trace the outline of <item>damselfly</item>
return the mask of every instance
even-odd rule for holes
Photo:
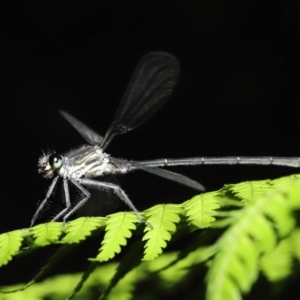
[[[31,227],[42,211],[51,195],[60,177],[62,178],[65,198],[65,207],[51,221],[62,218],[64,222],[75,212],[87,202],[90,197],[90,192],[84,187],[90,187],[105,190],[111,190],[134,211],[140,221],[151,227],[151,225],[145,221],[129,198],[119,185],[112,183],[97,180],[94,178],[110,174],[118,175],[137,170],[141,170],[182,184],[202,192],[205,188],[198,182],[180,174],[163,169],[160,167],[186,165],[241,164],[278,165],[296,167],[300,167],[300,158],[260,157],[203,157],[172,159],[159,159],[143,161],[130,161],[112,157],[104,152],[112,140],[114,136],[125,133],[141,125],[154,115],[171,95],[179,74],[179,64],[176,58],[171,54],[162,52],[152,52],[145,55],[141,60],[135,70],[117,111],[114,120],[103,137],[67,112],[61,111],[62,116],[79,132],[89,145],[84,145],[63,155],[54,152],[50,152],[41,156],[38,163],[39,172],[46,178],[54,178],[46,194],[45,198],[40,204],[31,221]],[[70,197],[68,182],[72,183],[82,194],[83,198],[73,206]]]

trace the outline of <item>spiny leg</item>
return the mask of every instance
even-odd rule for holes
[[[35,213],[31,221],[30,227],[32,227],[39,215],[42,209],[43,209],[52,193],[54,189],[56,184],[59,177],[60,176],[56,176],[53,180],[46,194],[46,196],[44,200],[41,203]]]
[[[102,182],[84,178],[85,179],[80,179],[79,183],[93,187],[99,188],[110,189],[114,191],[118,197],[128,205],[131,210],[135,213],[137,217],[140,221],[141,222],[153,229],[152,225],[142,218],[139,212],[130,200],[126,194],[121,188],[121,187],[115,184],[107,182]],[[71,210],[68,215],[66,215],[64,219],[72,212],[73,214],[73,209]],[[76,210],[78,205],[76,205],[74,208]],[[84,201],[86,202],[86,200],[82,200]],[[82,201],[79,203],[80,205]]]
[[[69,192],[68,183],[66,178],[63,179],[63,183],[65,198],[65,203],[66,207],[60,212],[51,220],[52,222],[57,220],[62,216],[70,209],[71,205]]]
[[[90,193],[83,187],[77,182],[75,180],[71,180],[71,182],[86,196],[76,204],[63,218],[63,220],[64,224],[65,224],[68,218],[82,206],[85,204],[90,197]]]

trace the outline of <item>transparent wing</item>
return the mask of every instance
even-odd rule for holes
[[[156,167],[154,168],[138,168],[140,169],[147,172],[161,177],[178,183],[200,191],[204,191],[205,189],[203,185],[196,181],[191,179],[188,177],[178,173]]]
[[[141,125],[154,115],[165,102],[171,94],[177,80],[179,73],[179,64],[176,58],[172,54],[161,52],[152,52],[145,55],[140,61],[134,72],[126,91],[121,101],[113,122],[107,131],[101,144],[101,148],[105,149],[115,135],[121,134],[131,130]]]
[[[181,184],[200,191],[204,191],[206,189],[200,183],[188,177],[181,174],[177,173],[167,170],[154,166],[148,165],[143,164],[143,161],[129,161],[117,158],[111,157],[110,156],[110,160],[113,165],[117,165],[119,167],[123,169],[127,169],[127,171],[141,170],[164,178]],[[165,165],[161,165],[162,168]]]
[[[75,128],[78,132],[89,144],[96,145],[100,145],[103,139],[103,137],[91,129],[86,125],[77,119],[75,117],[64,111],[60,111],[60,114]]]

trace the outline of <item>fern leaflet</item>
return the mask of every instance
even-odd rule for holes
[[[136,215],[131,212],[121,212],[108,216],[106,224],[106,232],[100,249],[100,253],[98,255],[95,259],[98,261],[106,261],[114,257],[117,252],[118,254],[121,250],[121,246],[125,246],[127,243],[126,239],[131,237],[132,234],[131,231],[136,229],[135,223],[139,221],[136,216]]]
[[[171,233],[176,230],[176,225],[180,220],[179,214],[183,211],[181,205],[169,204],[162,205],[157,205],[146,211],[146,215],[149,223],[153,226],[153,229],[146,227],[145,229],[146,233],[143,238],[144,241],[147,240],[145,247],[145,254],[143,260],[147,261],[152,260],[162,253],[162,249],[166,247],[167,243],[165,242],[171,240]]]
[[[12,258],[13,256],[17,254],[20,249],[24,236],[25,231],[21,230],[18,230],[6,233],[0,235],[0,266],[6,265]]]

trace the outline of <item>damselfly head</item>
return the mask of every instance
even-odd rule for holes
[[[45,178],[52,178],[55,172],[56,172],[61,168],[63,161],[63,159],[61,155],[55,152],[48,152],[50,153],[44,154],[39,158],[38,165],[38,172],[42,174]]]

